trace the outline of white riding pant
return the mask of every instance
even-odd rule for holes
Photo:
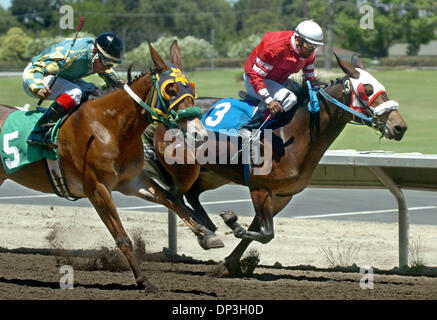
[[[288,81],[283,84],[274,81],[269,79],[264,79],[264,82],[268,91],[270,95],[274,100],[279,102],[285,111],[290,110],[297,102],[297,98],[295,94],[290,90],[286,88]],[[251,83],[250,84],[250,79],[248,75],[243,73],[244,82],[246,90],[246,93],[250,96],[262,101],[255,91]]]
[[[46,99],[51,100],[55,100],[61,95],[65,93],[69,95],[76,103],[77,106],[80,103],[83,93],[91,90],[97,87],[93,83],[84,81],[85,80],[80,79],[76,82],[72,82],[62,78],[58,77],[56,81],[51,89],[51,95]],[[25,75],[31,66],[31,62],[25,69],[23,73],[23,87],[25,91],[29,96],[34,97],[38,97],[32,93],[25,81]],[[52,75],[47,75],[43,80],[45,85],[48,85],[50,81],[54,76]]]

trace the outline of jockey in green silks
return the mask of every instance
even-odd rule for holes
[[[40,145],[52,148],[57,147],[51,141],[48,134],[49,124],[56,122],[71,109],[80,104],[83,98],[96,87],[93,83],[86,82],[80,78],[96,73],[109,85],[118,79],[112,67],[116,64],[120,64],[124,44],[115,33],[109,32],[100,34],[95,40],[87,37],[77,39],[68,56],[65,56],[72,44],[72,39],[66,39],[49,47],[33,58],[23,72],[23,86],[26,93],[35,98],[54,100],[36,124],[34,129],[28,138],[27,143],[35,145]],[[59,70],[61,70],[56,81],[50,89],[50,83]]]

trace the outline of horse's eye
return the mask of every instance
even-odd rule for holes
[[[366,95],[370,97],[372,94],[373,96],[374,91],[373,86],[369,84],[365,84],[367,85],[364,85],[364,87]]]

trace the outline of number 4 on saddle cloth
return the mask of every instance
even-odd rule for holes
[[[17,171],[28,164],[44,159],[57,160],[58,158],[57,149],[49,149],[41,146],[28,144],[26,140],[33,129],[36,123],[45,112],[40,110],[32,111],[22,111],[18,110],[11,113],[6,120],[2,128],[0,136],[1,160],[7,174],[9,174]],[[58,126],[61,120],[52,129],[52,140],[56,141],[59,130],[59,126]]]

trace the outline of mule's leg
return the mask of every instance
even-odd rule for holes
[[[89,187],[84,191],[98,213],[101,219],[108,229],[113,237],[117,245],[126,257],[133,272],[135,277],[136,283],[143,288],[150,292],[157,291],[156,287],[151,284],[141,270],[134,256],[132,243],[123,227],[114,203],[112,198],[110,192],[104,184],[96,181],[94,184],[85,184]]]
[[[194,220],[191,208],[190,210],[176,195],[162,188],[154,181],[141,172],[141,173],[129,181],[125,181],[118,186],[116,189],[126,195],[139,197],[146,200],[161,204],[174,211],[188,226],[197,237],[200,245],[203,249],[220,248],[224,247],[223,242],[211,231],[204,226]]]

